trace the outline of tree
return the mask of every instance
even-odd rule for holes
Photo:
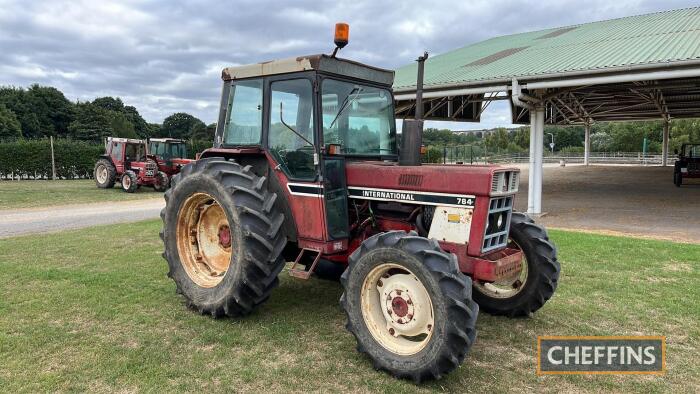
[[[195,126],[191,135],[190,134],[190,139],[194,141],[212,141],[213,143],[216,129],[216,122],[207,126],[199,125]]]
[[[197,118],[187,113],[175,113],[164,119],[160,134],[165,137],[179,138],[184,139],[189,139],[193,134],[202,132],[200,131],[206,128],[205,124]]]
[[[150,137],[154,134],[151,133],[152,130],[149,125],[145,120],[139,113],[135,107],[131,106],[124,106],[123,112],[129,121],[133,124],[134,130],[138,137],[145,139]]]
[[[57,136],[65,136],[68,131],[68,126],[74,118],[74,105],[57,88],[41,86],[34,84],[27,91],[21,88],[9,87],[0,88],[0,102],[13,112],[20,123],[23,136],[27,138],[39,138],[50,135]]]
[[[103,109],[118,112],[124,112],[125,108],[123,103],[121,99],[108,96],[104,97],[97,98],[92,101],[92,104]]]
[[[99,141],[112,134],[112,126],[110,117],[108,111],[100,107],[89,103],[77,103],[76,119],[69,125],[69,135],[75,139],[87,141]]]
[[[21,125],[14,113],[2,104],[0,104],[0,140],[7,139],[17,139],[22,137],[21,130]]]
[[[34,84],[27,91],[27,95],[32,106],[32,110],[37,115],[43,136],[49,135],[56,136],[66,136],[68,132],[68,127],[70,123],[75,118],[74,104],[67,99],[62,92],[53,87],[45,86]]]

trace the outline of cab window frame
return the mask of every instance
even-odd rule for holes
[[[271,108],[272,94],[272,86],[273,82],[288,81],[302,79],[308,80],[311,88],[312,105],[311,105],[313,121],[311,125],[314,148],[313,152],[320,158],[320,145],[321,137],[319,133],[319,102],[317,84],[317,71],[308,71],[299,73],[274,75],[265,77],[263,103],[264,111],[262,148],[270,154],[274,161],[278,164],[277,158],[272,155],[269,145],[269,138],[271,119],[275,109]],[[319,179],[321,162],[319,158],[319,163],[315,165],[315,172],[313,177],[299,177],[287,171],[283,171],[289,181],[308,182],[317,182]],[[290,129],[289,134],[294,134]]]

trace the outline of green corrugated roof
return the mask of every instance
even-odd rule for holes
[[[525,81],[534,79],[538,76],[642,65],[655,64],[663,65],[668,63],[700,59],[700,7],[668,11],[511,35],[493,38],[429,58],[425,67],[425,89],[456,85],[479,85],[502,80],[508,80],[514,77]],[[415,90],[416,74],[416,62],[397,69],[394,84],[395,91]]]

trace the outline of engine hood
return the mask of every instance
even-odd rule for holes
[[[491,192],[493,173],[503,171],[509,171],[520,172],[516,167],[492,165],[439,165],[401,166],[392,162],[346,162],[347,183],[349,187],[360,187],[427,192],[463,194],[478,196],[488,196]]]

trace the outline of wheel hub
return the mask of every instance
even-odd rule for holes
[[[398,339],[420,343],[429,333],[433,323],[432,303],[424,287],[414,274],[404,271],[406,273],[396,273],[382,276],[376,283],[376,290],[382,303],[382,314],[384,318],[384,329],[390,336]],[[400,343],[402,347],[407,346]]]
[[[231,239],[230,228],[226,225],[222,225],[219,229],[218,235],[219,241],[219,245],[223,247],[224,248],[229,248],[231,245]]]
[[[188,198],[182,205],[178,214],[178,225],[177,230],[178,250],[182,264],[189,277],[198,285],[202,287],[214,287],[220,283],[228,270],[231,262],[232,254],[232,237],[227,216],[220,204],[212,197],[205,193],[196,193]]]

